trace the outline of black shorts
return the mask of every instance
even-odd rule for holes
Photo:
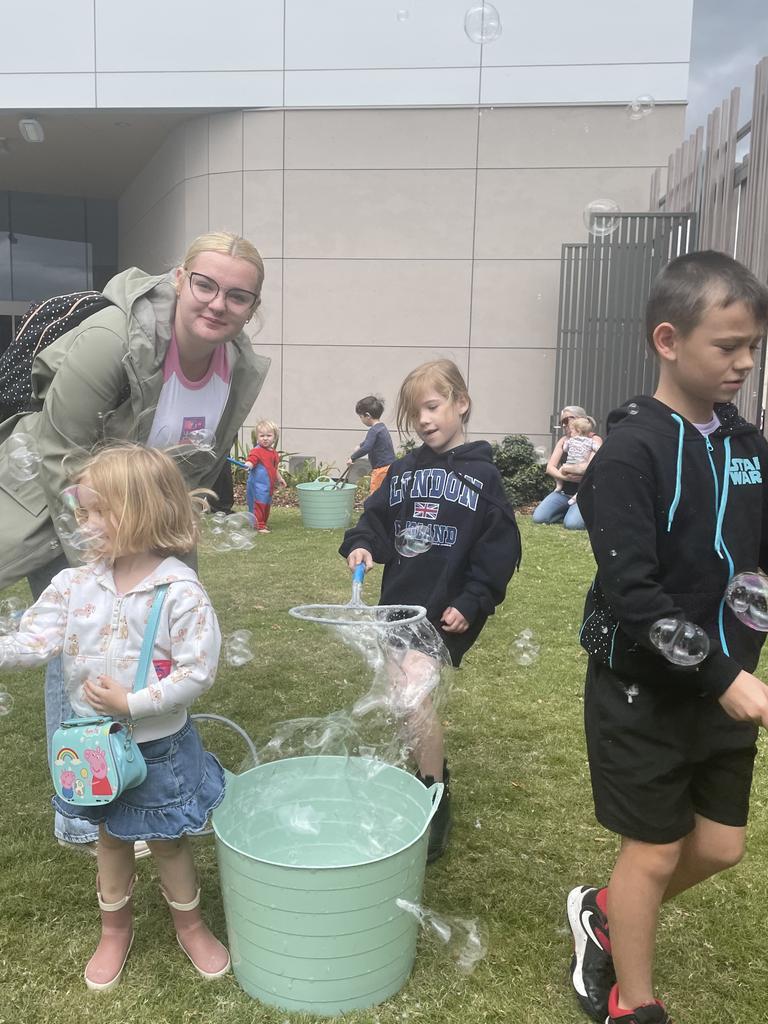
[[[601,825],[625,837],[658,844],[673,842],[693,831],[695,813],[726,826],[744,827],[747,823],[750,792],[758,729],[752,722],[738,722],[729,717],[714,697],[677,693],[670,689],[626,682],[590,656],[585,689],[585,723],[588,755],[596,816]]]

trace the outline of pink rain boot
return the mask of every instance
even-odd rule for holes
[[[101,937],[95,952],[85,968],[84,977],[87,986],[90,990],[103,992],[112,989],[119,981],[133,941],[133,923],[131,899],[136,876],[132,877],[126,896],[114,903],[107,903],[103,901],[97,876],[97,895],[102,921]]]
[[[171,900],[165,891],[161,890],[169,906],[176,931],[178,943],[200,975],[207,980],[215,979],[227,973],[230,968],[230,959],[227,949],[210,931],[202,919],[199,908],[200,898],[200,888],[190,903],[179,903]]]

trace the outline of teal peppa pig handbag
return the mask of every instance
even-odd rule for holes
[[[95,806],[110,803],[128,789],[140,785],[146,777],[147,769],[141,752],[133,737],[133,726],[106,716],[88,718],[80,717],[68,719],[54,732],[51,743],[50,768],[56,794],[63,800],[76,806]],[[169,584],[157,586],[144,635],[133,688],[136,693],[145,687],[160,615]]]

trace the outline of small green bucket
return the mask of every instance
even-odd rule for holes
[[[251,997],[286,1010],[329,1016],[376,1005],[398,992],[411,974],[419,922],[395,904],[398,897],[420,903],[427,855],[428,827],[442,794],[442,783],[426,788],[415,776],[395,767],[362,757],[316,756],[286,759],[262,765],[229,779],[225,798],[212,814],[233,970],[240,985]]]
[[[350,524],[353,511],[356,485],[343,482],[337,482],[326,476],[320,476],[315,481],[296,485],[303,525],[308,528],[327,529],[344,528]]]

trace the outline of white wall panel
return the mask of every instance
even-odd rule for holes
[[[467,68],[447,69],[404,69],[287,71],[285,77],[285,107],[333,107],[462,105],[478,103],[480,74],[479,69]]]
[[[63,3],[55,3],[50,0],[25,0],[20,2],[2,4],[2,26],[3,50],[0,64],[3,74],[14,73],[92,72],[94,68],[93,33],[93,0],[67,0]],[[2,78],[0,84],[3,106],[10,106]]]
[[[493,67],[484,69],[482,73],[481,103],[486,104],[552,104],[627,103],[637,95],[652,95],[657,102],[682,102],[687,98],[688,63],[672,64],[632,64],[538,67]]]
[[[187,71],[282,70],[283,0],[219,0],[211,6],[180,0],[134,0],[130,3],[118,3],[113,0],[96,0],[96,69],[101,72],[156,71]]]
[[[105,73],[97,75],[98,107],[105,108],[167,107],[174,108],[236,107],[251,106],[279,106],[282,102],[282,72],[196,72],[183,73],[165,72],[146,73]]]
[[[95,106],[95,87],[93,74],[82,73],[40,74],[8,74],[0,73],[0,109],[62,109],[91,108]]]
[[[502,33],[496,41],[483,47],[483,65],[595,64],[614,63],[688,62],[689,57],[693,0],[644,0],[634,3],[623,0],[549,0],[545,3],[522,3],[518,0],[492,0],[502,16]]]
[[[470,42],[464,31],[464,16],[470,0],[327,0],[286,0],[286,69],[421,68],[478,66],[480,59],[480,47]],[[401,21],[398,17],[399,10],[410,15]]]

